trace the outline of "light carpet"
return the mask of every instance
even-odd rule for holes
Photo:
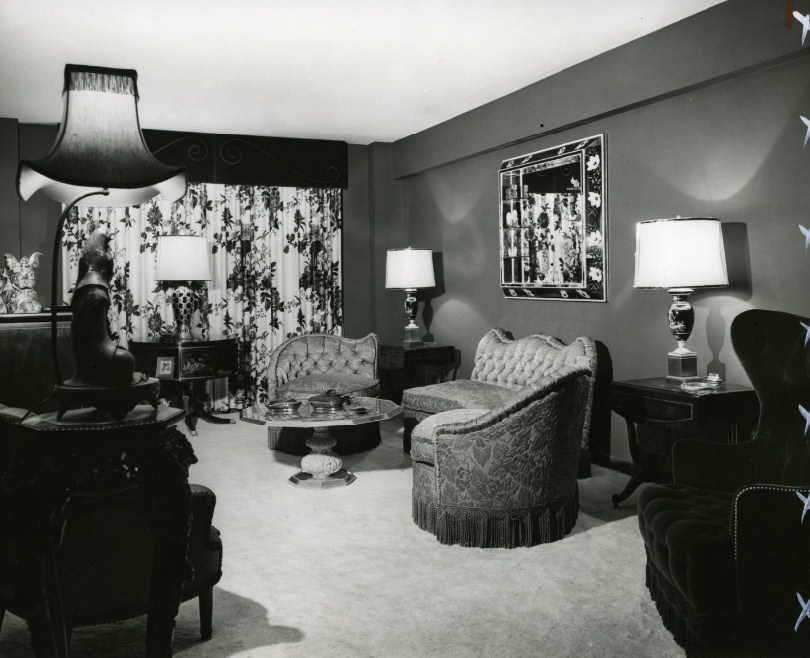
[[[595,466],[593,477],[579,481],[582,508],[574,532],[558,542],[525,549],[476,549],[442,545],[411,521],[411,459],[402,451],[400,419],[383,422],[383,444],[369,452],[346,457],[343,464],[358,476],[351,486],[322,490],[302,489],[289,484],[288,477],[298,470],[299,458],[266,449],[266,428],[242,422],[232,425],[198,424],[199,436],[191,438],[199,462],[192,467],[190,480],[210,486],[218,495],[214,523],[221,530],[224,547],[223,577],[214,593],[214,637],[208,642],[199,642],[196,600],[181,605],[174,641],[175,655],[185,658],[303,656],[361,656],[410,657],[425,656],[680,657],[685,655],[665,630],[644,585],[644,551],[635,516],[635,494],[614,511],[610,496],[623,488],[628,476]],[[142,657],[145,632],[145,617],[116,624],[74,630],[70,656]],[[19,658],[31,656],[26,626],[19,619],[8,614],[0,634],[0,657]]]

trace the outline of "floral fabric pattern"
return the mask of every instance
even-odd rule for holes
[[[174,330],[169,283],[155,280],[157,242],[160,235],[181,233],[206,236],[211,249],[211,281],[195,283],[201,298],[193,317],[192,331],[196,336],[239,338],[241,369],[228,391],[220,379],[215,382],[216,407],[239,408],[267,399],[267,364],[271,351],[289,337],[309,333],[343,334],[343,305],[341,248],[342,228],[342,193],[340,189],[309,189],[191,183],[185,196],[175,204],[158,197],[143,205],[126,208],[74,208],[63,232],[63,298],[68,301],[77,277],[79,254],[92,229],[99,225],[107,226],[116,263],[111,292],[110,326],[124,347],[130,338],[156,337]]]

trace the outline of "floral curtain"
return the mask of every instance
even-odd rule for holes
[[[77,278],[79,257],[86,238],[97,225],[106,225],[116,265],[111,288],[110,327],[124,346],[130,338],[157,337],[175,328],[167,284],[155,280],[156,246],[159,235],[182,233],[206,236],[211,249],[212,279],[201,287],[203,303],[192,319],[194,336],[238,338],[242,363],[239,374],[228,388],[220,381],[213,391],[216,409],[237,408],[267,399],[266,367],[270,351],[289,336],[317,332],[342,334],[343,318],[341,255],[342,217],[342,194],[340,189],[190,184],[184,198],[172,204],[159,197],[141,206],[117,209],[75,208],[62,233],[64,298],[69,299]]]

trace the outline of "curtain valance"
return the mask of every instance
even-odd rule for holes
[[[343,141],[285,138],[243,135],[177,132],[173,131],[143,130],[144,137],[151,152],[163,163],[187,167],[190,182],[217,183],[239,185],[266,185],[308,188],[348,188],[348,145]]]

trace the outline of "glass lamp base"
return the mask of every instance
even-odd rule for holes
[[[405,337],[403,341],[403,347],[407,348],[410,347],[418,347],[423,345],[423,341],[421,337],[421,331],[418,326],[409,326],[411,325],[405,327]]]

